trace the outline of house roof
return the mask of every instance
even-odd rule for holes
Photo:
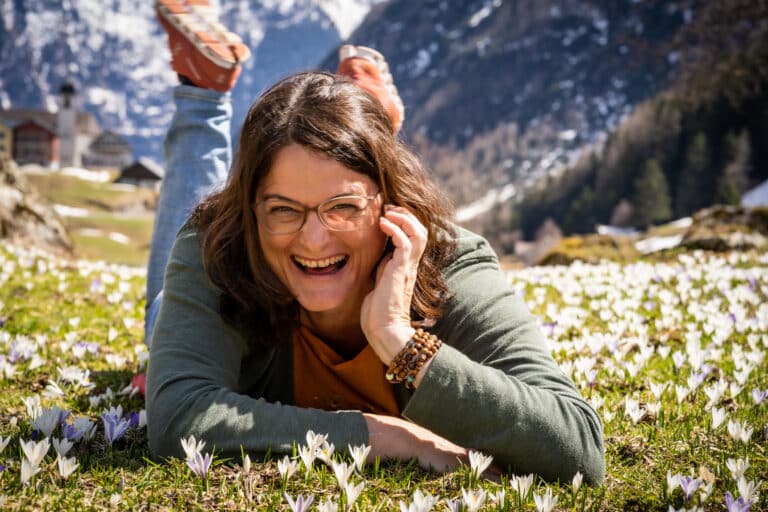
[[[121,169],[121,177],[127,173],[133,173],[140,169],[144,170],[155,176],[159,179],[163,178],[165,173],[164,168],[152,160],[144,157],[143,157]]]
[[[132,153],[132,149],[125,139],[118,134],[110,130],[105,130],[92,141],[89,146],[89,151],[96,153],[108,153],[112,154],[119,153]]]
[[[53,112],[44,111],[32,109],[11,109],[7,110],[0,110],[0,120],[6,125],[11,122],[22,122],[26,120],[32,119],[49,126],[56,126],[57,114]],[[76,123],[77,133],[82,134],[96,136],[100,130],[97,120],[90,112],[82,112],[77,112]]]
[[[18,121],[13,128],[16,128],[28,124],[33,124],[43,128],[45,130],[56,137],[57,131],[55,126],[41,119],[31,118],[22,120]]]

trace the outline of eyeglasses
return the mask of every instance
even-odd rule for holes
[[[254,210],[261,227],[271,234],[291,234],[300,231],[306,222],[308,212],[315,211],[323,225],[333,231],[350,231],[355,230],[371,222],[369,206],[371,202],[379,197],[380,193],[371,196],[351,195],[334,197],[323,202],[315,207],[308,207],[298,202],[283,198],[269,198],[254,204]]]

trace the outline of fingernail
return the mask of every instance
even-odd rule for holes
[[[390,204],[385,204],[384,207],[384,211],[386,212],[390,211],[395,208],[395,206]]]

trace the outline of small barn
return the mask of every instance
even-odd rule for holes
[[[103,167],[120,169],[130,165],[133,159],[132,151],[130,145],[121,136],[114,132],[109,130],[105,130],[92,141],[83,155],[82,160],[84,166],[90,168],[96,168]]]
[[[156,188],[164,176],[164,169],[153,161],[146,158],[140,158],[140,159],[121,169],[120,174],[114,183],[129,184],[147,188]]]

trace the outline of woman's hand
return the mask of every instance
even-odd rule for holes
[[[413,335],[414,330],[411,326],[410,308],[420,260],[427,243],[428,231],[413,214],[403,207],[385,205],[385,213],[379,220],[381,230],[390,237],[395,250],[381,260],[377,269],[374,289],[365,297],[361,309],[361,326],[368,342],[384,364],[389,365],[396,355]]]
[[[373,461],[377,456],[383,459],[390,458],[405,461],[416,458],[421,468],[442,472],[451,471],[459,467],[462,463],[466,464],[468,459],[467,450],[418,425],[396,417],[385,416],[370,414],[364,414],[369,434],[369,442],[371,449],[368,460]]]

